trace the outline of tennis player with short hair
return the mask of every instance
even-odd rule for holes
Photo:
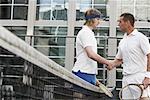
[[[150,91],[148,85],[149,83],[150,85],[150,46],[148,38],[143,34],[136,29],[135,30],[134,25],[135,19],[133,15],[129,13],[125,13],[121,14],[119,21],[118,19],[120,30],[125,33],[123,38],[120,42],[118,47],[118,51],[116,57],[112,62],[114,65],[115,66],[119,66],[121,63],[123,67],[123,76],[122,85],[123,87],[129,84],[141,84],[143,83],[146,89],[145,89],[143,94],[142,97],[150,97]],[[130,98],[132,98],[133,99],[136,94],[137,93],[133,90],[129,89],[128,92],[124,93],[123,94],[123,99]]]

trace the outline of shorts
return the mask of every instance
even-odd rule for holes
[[[135,84],[142,84],[142,80],[143,81],[145,77],[145,73],[135,73],[137,74],[128,75],[124,76],[123,79],[122,83],[123,87],[127,85],[128,84],[134,83]],[[134,89],[130,90],[132,89],[128,89],[128,92],[124,93],[123,94],[123,99],[126,99],[126,97],[131,98],[137,97],[136,96],[136,90]],[[150,89],[149,87],[147,88],[143,91],[143,93],[142,97],[149,97],[150,95],[150,91],[149,93]]]
[[[71,72],[73,73],[84,80],[94,85],[96,85],[96,75],[94,74],[83,73],[79,71],[77,72]]]

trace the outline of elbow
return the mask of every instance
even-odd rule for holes
[[[87,54],[88,57],[92,59],[93,59],[93,55],[89,54]]]
[[[87,47],[85,50],[88,57],[91,59],[95,60],[95,59],[97,56],[98,55],[94,52],[93,51],[90,47]]]
[[[87,54],[87,56],[91,59],[95,60],[95,57],[97,57],[93,54]]]

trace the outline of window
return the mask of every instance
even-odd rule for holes
[[[42,52],[42,53],[58,63],[59,64],[63,66],[65,65],[65,54],[66,42],[67,28],[65,27],[43,27],[39,26],[41,27],[35,27],[34,32],[34,46],[38,51]]]
[[[36,16],[37,15],[36,19],[39,20],[67,20],[67,8],[68,0],[38,0],[37,3],[37,12]]]
[[[27,27],[25,26],[16,26],[18,27],[14,26],[6,26],[8,27],[4,27],[6,28],[14,34],[24,40],[25,40],[26,33],[27,31]]]
[[[0,19],[10,19],[11,17],[11,6],[0,6]]]
[[[27,20],[28,8],[28,0],[1,0],[0,3],[0,19],[12,19],[10,20],[15,19]]]

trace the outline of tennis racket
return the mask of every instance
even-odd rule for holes
[[[113,97],[113,94],[111,92],[104,84],[100,83],[99,86],[99,91],[102,93],[104,93],[110,97]]]
[[[120,90],[119,95],[120,100],[136,100],[140,99],[143,93],[144,88],[143,84],[129,84],[125,86]],[[133,97],[129,97],[131,98],[123,96],[125,93],[129,93],[130,91],[131,95],[134,94]]]

